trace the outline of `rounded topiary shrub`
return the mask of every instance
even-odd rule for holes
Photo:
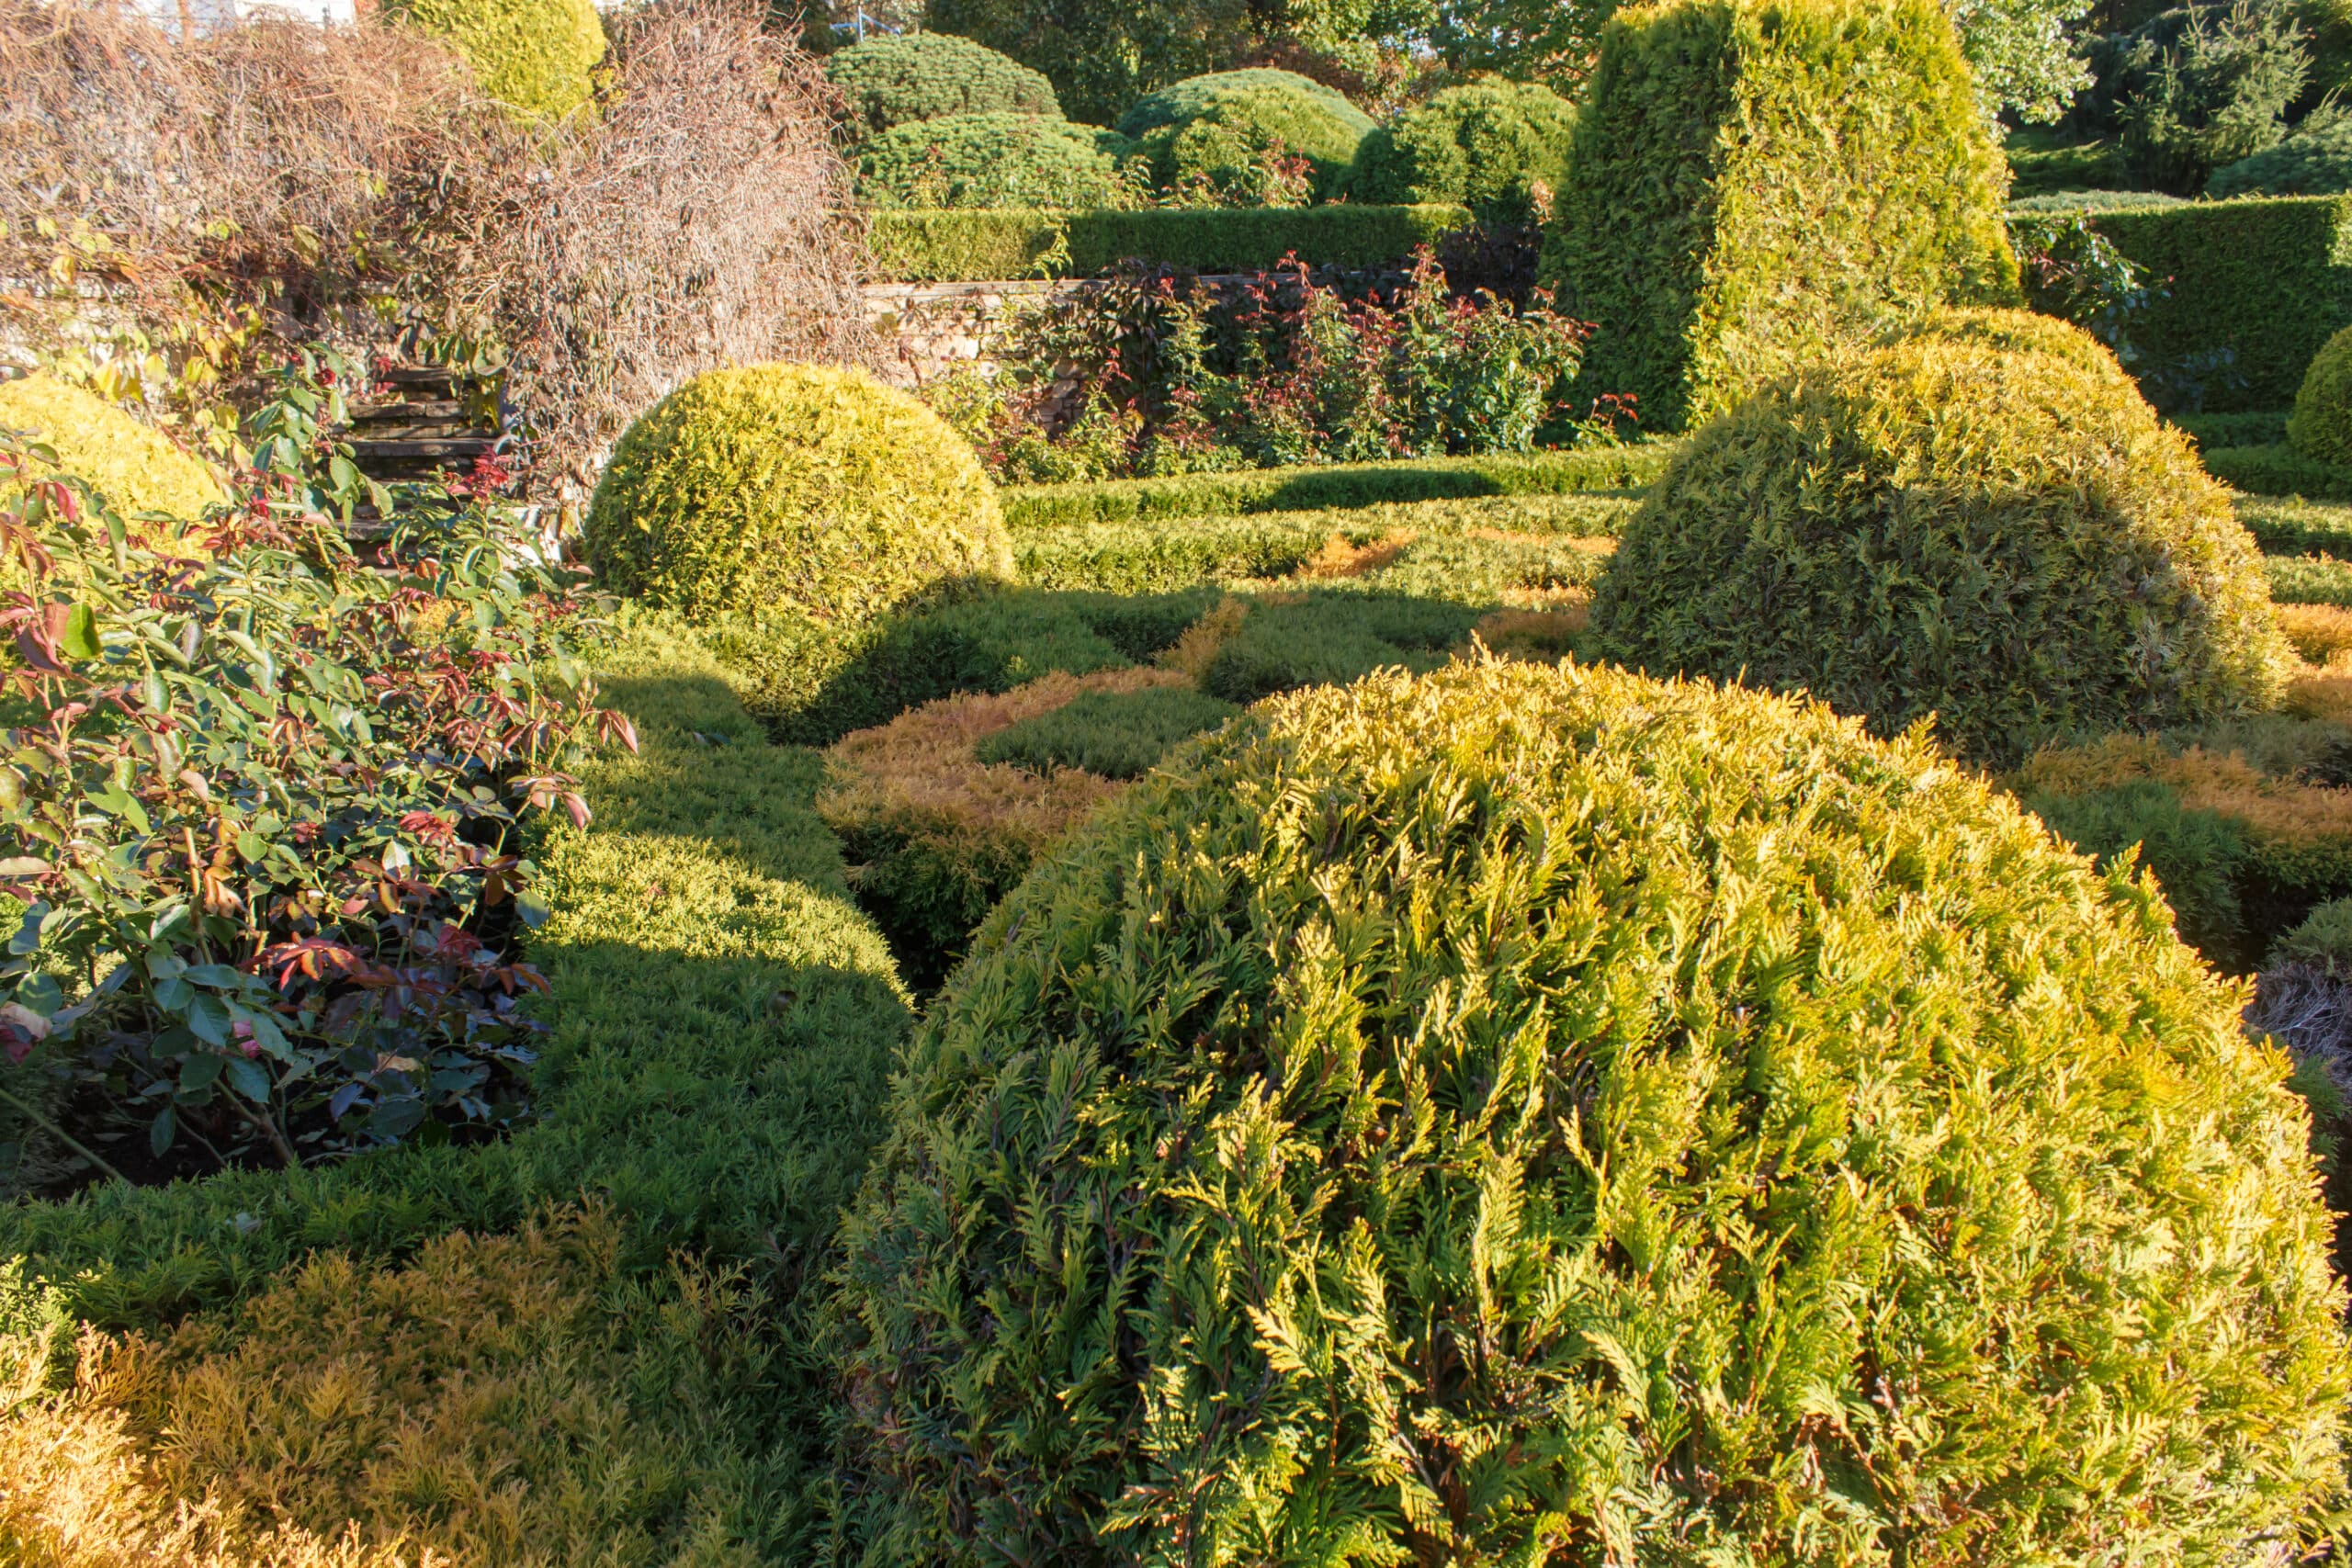
[[[855,371],[808,365],[772,365],[707,372],[654,405],[624,434],[594,493],[584,529],[587,556],[600,577],[616,589],[693,612],[794,610],[834,627],[850,627],[955,578],[1011,576],[1012,554],[992,487],[967,445],[918,400]]]
[[[2352,466],[2352,327],[2337,332],[2323,346],[2308,368],[2287,426],[2289,441],[2297,452],[2316,461]]]
[[[826,73],[848,100],[850,123],[861,135],[880,132],[901,124],[978,113],[1015,113],[1059,118],[1062,113],[1050,82],[1042,74],[993,50],[967,39],[942,33],[919,33],[898,37],[878,36],[838,51],[827,61]]]
[[[2304,1111],[2235,1018],[2245,997],[2177,942],[2153,886],[2096,873],[2009,801],[1914,737],[1883,743],[1816,705],[1595,668],[1475,663],[1282,697],[1173,758],[1057,849],[992,915],[908,1049],[883,1147],[847,1217],[821,1339],[838,1372],[853,1469],[847,1521],[868,1562],[1596,1562],[1657,1540],[1662,1562],[2234,1562],[2339,1494],[2347,1354]]]
[[[187,522],[200,519],[209,507],[226,502],[227,494],[209,468],[127,412],[85,389],[43,373],[0,383],[0,427],[28,434],[57,454],[57,470],[82,478],[123,513],[154,513]]]
[[[1351,197],[1374,203],[1448,203],[1466,206],[1484,221],[1527,222],[1538,218],[1567,179],[1576,114],[1573,104],[1538,85],[1495,82],[1446,89],[1364,139],[1348,185]]]
[[[1257,67],[1187,79],[1140,99],[1118,122],[1119,132],[1136,139],[1151,159],[1155,179],[1170,189],[1203,180],[1224,188],[1237,184],[1237,171],[1272,147],[1305,156],[1312,167],[1314,195],[1332,195],[1343,183],[1374,122],[1335,90],[1291,72]]]
[[[1110,208],[1129,204],[1120,178],[1120,161],[1134,150],[1120,133],[1034,114],[994,112],[956,116],[901,125],[868,139],[858,151],[858,194],[872,205],[888,208]]]
[[[1937,340],[1974,344],[1998,352],[2048,355],[2064,361],[2076,368],[2097,375],[2121,391],[2137,396],[2137,384],[2123,369],[2111,349],[2086,330],[2071,322],[2032,310],[1986,307],[1939,309],[1912,319],[1890,334],[1890,342]]]
[[[2081,352],[2038,353],[1972,336],[1915,338],[1783,378],[1701,429],[1677,455],[1632,522],[1596,596],[1594,621],[1611,654],[1657,673],[1687,672],[1809,691],[1889,734],[1934,713],[1940,738],[1979,761],[2009,762],[2053,734],[2211,720],[2274,703],[2288,663],[2256,548],[2182,434],[2163,424],[2124,378]]]
[[[470,64],[479,85],[489,96],[537,115],[560,116],[586,103],[594,92],[590,73],[604,58],[606,37],[592,0],[386,0],[381,14],[445,39]]]

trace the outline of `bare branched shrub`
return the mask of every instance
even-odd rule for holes
[[[504,353],[510,399],[538,439],[538,487],[586,484],[610,442],[642,406],[697,371],[725,363],[775,358],[864,359],[869,352],[856,290],[861,247],[843,165],[830,143],[830,90],[808,55],[762,29],[758,0],[655,0],[622,25],[598,105],[559,123],[526,122],[478,96],[461,62],[435,42],[395,27],[249,19],[182,42],[118,0],[0,0],[0,288],[16,338],[40,354],[96,328],[173,346],[209,379],[228,342],[250,369],[288,339],[347,335],[388,320]]]

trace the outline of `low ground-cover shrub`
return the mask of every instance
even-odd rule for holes
[[[2237,499],[2234,507],[2242,524],[2267,552],[2291,555],[2320,554],[2352,559],[2352,510],[2345,506],[2299,499],[2246,496]]]
[[[569,773],[590,741],[628,738],[627,720],[597,707],[594,682],[567,644],[568,586],[519,555],[520,540],[482,510],[400,522],[384,570],[368,570],[301,500],[279,512],[270,499],[292,479],[259,472],[249,509],[215,514],[192,557],[130,547],[127,525],[74,479],[33,479],[14,442],[0,438],[11,503],[0,509],[0,546],[27,585],[0,602],[0,626],[15,637],[0,782],[0,882],[16,931],[0,970],[0,1086],[11,1109],[111,1176],[95,1144],[158,1159],[193,1141],[198,1169],[248,1156],[292,1166],[374,1145],[498,1127],[528,1113],[521,1069],[533,1055],[516,998],[544,983],[499,950],[545,912],[517,825],[533,809],[587,810]]]
[[[1599,325],[1582,384],[1588,394],[1634,393],[1645,429],[1676,432],[1732,405],[1763,380],[1830,355],[1841,335],[1943,303],[2007,303],[2018,278],[2001,214],[2002,159],[1987,137],[1971,74],[1944,11],[1917,0],[1860,0],[1788,6],[1695,2],[1622,10],[1610,22],[1577,124],[1571,179],[1547,242],[1544,275],[1569,310]]]
[[[1370,507],[1460,498],[1561,496],[1645,489],[1657,480],[1673,448],[1663,442],[1544,451],[1182,475],[1125,480],[1009,487],[999,492],[1005,521],[1017,535],[1046,527]]]
[[[2051,735],[2215,719],[2276,701],[2285,660],[2254,544],[2178,433],[2165,426],[2117,375],[2049,355],[1932,339],[1911,341],[1784,379],[1691,437],[1626,532],[1595,604],[1595,622],[1615,654],[1644,667],[1805,689],[1890,734],[1934,712],[1939,736],[1965,754],[2011,762]]]
[[[54,464],[36,460],[36,471],[72,474],[84,479],[130,522],[150,512],[192,523],[228,498],[220,481],[202,462],[174,446],[166,437],[90,392],[40,373],[0,384],[0,430],[12,430],[54,454]]]
[[[826,59],[826,75],[847,99],[849,121],[860,136],[872,136],[903,124],[964,115],[1013,113],[1060,119],[1061,109],[1049,81],[1008,56],[969,39],[944,33],[921,32],[896,36],[877,34],[835,52]]]
[[[1170,670],[1127,667],[1081,675],[1050,673],[999,694],[968,694],[944,697],[902,714],[885,725],[848,735],[826,751],[827,784],[817,799],[818,810],[842,840],[858,897],[893,942],[911,984],[925,990],[943,978],[989,910],[1024,875],[1036,858],[1125,785],[1120,775],[1076,763],[1037,766],[1034,752],[1016,757],[989,754],[989,744],[1087,700],[1191,694],[1189,677]]]
[[[1351,592],[1325,588],[1307,592],[1272,594],[1250,603],[1229,632],[1203,652],[1198,681],[1201,691],[1244,706],[1266,696],[1306,686],[1344,683],[1380,669],[1396,667],[1417,671],[1434,669],[1465,643],[1492,604],[1464,604],[1450,598],[1418,598],[1392,592]]]
[[[1694,1551],[1795,1557],[1833,1538],[1856,1560],[1897,1549],[1911,1518],[1988,1561],[2127,1551],[2187,1560],[2312,1529],[2340,1490],[2345,1337],[2301,1107],[2235,1020],[2245,998],[2177,943],[2154,891],[2055,851],[2039,826],[1915,738],[1883,743],[1815,706],[1598,670],[1476,665],[1296,696],[1195,745],[1099,817],[998,908],[907,1055],[887,1142],[846,1224],[827,1329],[848,1439],[847,1534],[873,1560],[1108,1562],[1171,1540],[1205,1557],[1492,1556],[1668,1531]],[[1837,1475],[1875,1476],[1865,1518]],[[2102,1258],[2098,1292],[2076,1288],[2081,1258]]]
[[[936,209],[1014,208],[1098,209],[1132,205],[1132,192],[1120,165],[1132,148],[1118,133],[1033,113],[996,111],[958,115],[904,124],[869,138],[858,150],[858,194],[872,205]]]
[[[916,400],[858,372],[799,364],[709,371],[659,402],[634,423],[616,448],[585,520],[586,553],[605,583],[693,613],[783,611],[845,630],[951,580],[1004,575],[1012,565],[991,485],[962,440]]]
[[[1221,725],[1239,709],[1187,685],[1154,683],[1130,691],[1088,690],[1057,709],[1029,716],[980,740],[975,754],[983,764],[1009,763],[1038,775],[1069,768],[1117,781],[1131,781],[1150,770],[1180,741]]]
[[[1347,186],[1351,198],[1379,202],[1444,202],[1463,205],[1485,223],[1530,223],[1544,218],[1568,180],[1576,107],[1541,85],[1496,81],[1444,89],[1365,138]]]

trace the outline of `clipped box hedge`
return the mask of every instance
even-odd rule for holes
[[[1015,530],[1156,518],[1223,516],[1500,495],[1561,494],[1645,487],[1657,479],[1672,448],[1662,443],[1532,453],[1403,459],[1377,463],[1297,467],[1121,480],[1006,488],[999,496],[1007,526]]]
[[[1210,273],[1269,268],[1292,253],[1313,265],[1364,268],[1396,262],[1471,221],[1460,206],[1337,206],[1303,209],[1189,209],[1054,210],[1020,209],[897,210],[873,213],[868,239],[876,277],[910,283],[1100,276],[1123,258],[1136,257]]]
[[[2292,405],[2312,358],[2334,333],[2352,322],[2352,196],[2317,197],[2247,198],[2098,213],[2090,219],[2097,230],[2159,285],[2129,326],[2134,343],[2163,365],[2225,350],[2233,357],[2227,369],[2203,375],[2207,412],[2278,410]]]

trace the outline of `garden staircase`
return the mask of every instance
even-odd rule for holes
[[[493,422],[469,416],[451,372],[437,367],[401,366],[380,372],[378,378],[387,389],[378,400],[353,407],[349,440],[355,463],[368,477],[385,483],[427,478],[445,468],[465,474],[478,458],[494,451],[501,434]]]

